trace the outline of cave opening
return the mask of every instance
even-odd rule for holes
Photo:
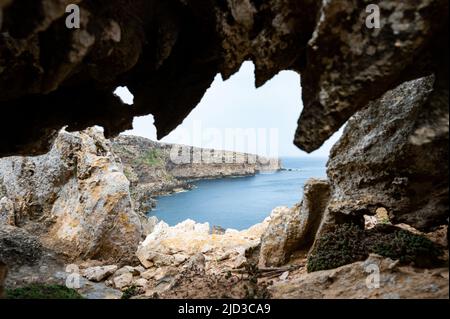
[[[220,229],[246,229],[263,221],[278,206],[292,207],[301,200],[304,185],[309,178],[326,179],[326,164],[331,147],[342,132],[337,133],[321,148],[310,155],[300,150],[292,142],[302,108],[300,75],[293,71],[283,71],[260,88],[255,87],[255,66],[249,61],[243,64],[238,72],[225,82],[219,74],[200,102],[179,127],[159,142],[153,142],[139,148],[138,155],[125,161],[125,167],[130,166],[129,171],[138,171],[136,184],[159,183],[158,190],[151,190],[152,195],[148,205],[148,216],[153,216],[173,226],[188,219],[201,223],[207,223]],[[156,129],[151,116],[135,118],[132,129],[121,135],[157,141]],[[125,87],[118,87],[114,93],[120,97],[124,103],[132,105],[134,95]]]

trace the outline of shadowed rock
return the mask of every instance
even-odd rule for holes
[[[273,210],[267,231],[262,235],[259,262],[259,266],[263,268],[267,267],[284,265],[289,259],[294,251],[301,250],[308,251],[313,242],[329,200],[330,192],[330,187],[327,181],[317,180],[312,179],[305,184],[303,202],[291,209],[283,207]]]
[[[0,260],[0,299],[4,297],[4,284],[7,274],[7,269],[6,265],[2,262]]]
[[[377,209],[382,207],[388,210],[391,221],[395,223],[405,223],[422,230],[427,230],[445,223],[448,216],[448,112],[445,103],[437,103],[434,99],[434,77],[429,77],[405,83],[384,95],[382,99],[372,103],[350,119],[342,137],[332,150],[328,166],[328,174],[332,188],[332,198],[328,209],[334,220],[353,219],[361,223],[363,214],[375,215]],[[435,119],[432,123],[428,122],[430,115]]]
[[[3,19],[0,36],[0,101],[3,112],[3,120],[0,126],[0,155],[41,154],[48,151],[60,128],[67,125],[69,131],[100,125],[104,127],[106,136],[110,137],[130,128],[134,117],[153,114],[160,139],[180,124],[198,103],[218,72],[227,80],[246,59],[255,63],[256,85],[260,86],[283,69],[301,73],[304,106],[295,138],[296,145],[309,152],[315,150],[356,112],[372,100],[405,81],[434,73],[439,74],[436,86],[448,89],[448,0],[430,0],[411,1],[387,0],[381,2],[381,29],[369,29],[364,22],[368,15],[365,2],[319,1],[314,0],[224,1],[198,1],[114,0],[105,2],[77,1],[81,9],[81,29],[67,29],[65,7],[70,1],[42,0],[12,0],[0,2]],[[133,107],[125,105],[112,93],[117,86],[127,86],[135,97]]]

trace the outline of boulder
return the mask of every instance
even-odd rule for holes
[[[136,280],[133,283],[135,286],[145,288],[147,286],[148,282],[147,280],[143,278],[140,278]]]
[[[128,273],[124,273],[116,277],[114,277],[112,281],[115,288],[122,290],[132,285],[133,281],[133,276],[131,273],[127,272]]]
[[[286,263],[295,250],[308,250],[311,246],[313,242],[329,200],[330,192],[330,187],[327,181],[311,179],[305,184],[303,200],[301,204],[296,206],[291,209],[284,207],[276,208],[272,213],[269,225],[266,232],[262,235],[259,262],[260,267],[280,266]]]
[[[354,263],[330,270],[302,274],[292,279],[283,280],[276,283],[268,288],[272,298],[295,299],[418,299],[435,299],[440,298],[449,299],[449,275],[448,268],[438,268],[431,271],[425,271],[409,266],[400,266],[393,260],[376,255],[370,255],[366,260]]]
[[[44,253],[43,248],[37,237],[32,235],[20,228],[7,225],[0,225],[0,260],[11,268],[12,266],[35,265],[39,261]]]
[[[262,223],[254,226],[247,230],[241,231],[227,231],[223,234],[211,234],[209,224],[198,224],[191,220],[185,221],[175,226],[171,227],[163,222],[158,223],[154,230],[139,246],[136,254],[142,265],[147,268],[158,267],[177,267],[183,265],[190,267],[195,260],[206,260],[201,263],[213,264],[219,262],[227,262],[229,267],[234,268],[238,259],[241,266],[246,260],[246,253],[250,251],[259,245],[261,236],[266,229],[270,219],[269,217]],[[200,264],[198,268],[202,268],[205,266]],[[226,259],[221,257],[226,255]]]
[[[449,202],[448,197],[448,115],[441,104],[433,102],[435,79],[431,76],[405,83],[387,93],[380,99],[371,103],[364,109],[353,116],[349,121],[340,140],[332,149],[327,169],[332,189],[331,201],[328,209],[330,213],[330,224],[346,219],[361,224],[363,215],[385,214],[383,218],[395,223],[405,223],[424,231],[430,230],[434,227],[447,223]],[[432,123],[430,117],[434,111],[436,119]],[[421,133],[427,131],[426,136]]]
[[[139,242],[143,237],[143,224],[147,220],[133,210],[129,190],[129,183],[123,172],[120,161],[111,151],[110,144],[96,128],[76,133],[60,132],[50,152],[45,155],[34,157],[13,157],[0,159],[0,177],[7,196],[14,204],[16,225],[36,235],[44,245],[64,255],[70,260],[94,258],[108,260],[112,263],[120,263],[134,260],[134,254]]]
[[[118,268],[116,265],[111,265],[107,266],[100,266],[88,268],[82,271],[82,275],[87,279],[91,281],[98,282],[102,281],[106,279],[110,276],[115,273]]]
[[[138,276],[146,269],[141,266],[135,267],[129,266],[125,266],[115,271],[114,277],[115,276],[119,276],[126,273],[130,273],[134,276]]]

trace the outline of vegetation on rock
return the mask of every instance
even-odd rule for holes
[[[140,159],[140,161],[144,164],[152,167],[155,166],[159,166],[163,164],[163,158],[162,160],[163,155],[162,155],[160,150],[156,149],[149,149]]]
[[[366,231],[353,224],[348,223],[335,226],[334,231],[324,234],[318,241],[314,249],[308,259],[307,268],[308,272],[311,272],[336,268],[355,262],[365,260],[372,253],[378,254],[395,260],[399,260],[401,264],[413,263],[419,267],[431,267],[440,263],[439,258],[443,252],[441,247],[426,238],[392,226],[386,225],[380,225],[373,229]]]
[[[413,262],[416,266],[423,267],[430,267],[439,262],[439,258],[443,252],[441,248],[428,239],[422,236],[416,235],[404,230],[400,230],[385,238],[380,238],[382,239],[373,243],[373,252],[392,259],[398,259],[402,263],[409,263]]]
[[[315,248],[308,259],[307,268],[308,272],[311,272],[336,268],[357,261],[363,260],[370,254],[365,249],[363,242],[364,235],[364,231],[357,226],[352,224],[344,224],[336,227],[334,232],[329,232],[319,239]]]
[[[9,299],[84,299],[76,290],[68,288],[64,286],[60,285],[49,285],[36,283],[30,285],[18,288],[12,289],[6,289],[6,298]]]
[[[121,299],[129,299],[139,294],[139,288],[137,286],[133,285],[124,290],[124,291],[122,295]]]

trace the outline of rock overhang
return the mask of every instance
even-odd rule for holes
[[[115,0],[104,3],[83,0],[75,1],[81,8],[80,29],[67,29],[65,25],[65,8],[69,1],[24,1],[12,0],[0,2],[4,18],[0,35],[0,102],[3,114],[0,129],[0,156],[41,154],[47,152],[61,127],[66,126],[68,130],[79,130],[95,125],[104,126],[106,137],[112,137],[132,127],[133,117],[154,114],[159,139],[168,134],[194,109],[219,72],[226,79],[236,72],[244,61],[251,60],[255,65],[256,86],[261,86],[281,70],[292,70],[301,74],[304,107],[293,142],[301,149],[311,152],[318,148],[354,114],[370,102],[405,81],[431,74],[436,74],[436,87],[448,89],[448,2],[443,0],[400,1],[388,0],[379,2],[381,29],[371,29],[366,26],[367,2],[357,2],[297,0],[243,1],[176,1]],[[133,107],[125,105],[113,92],[117,86],[127,86],[135,97]]]

